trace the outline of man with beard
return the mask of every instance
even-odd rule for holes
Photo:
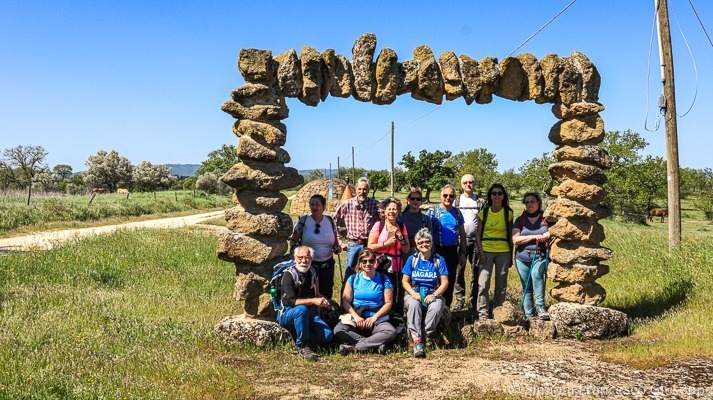
[[[347,278],[355,273],[355,268],[357,260],[357,255],[362,248],[366,246],[370,230],[376,221],[379,220],[379,202],[373,198],[369,198],[368,195],[370,188],[368,180],[364,176],[358,179],[356,186],[356,196],[342,203],[338,208],[333,219],[338,226],[343,223],[347,231],[346,237],[348,243],[342,245],[344,250],[346,250],[346,269],[344,277],[344,283]]]
[[[326,343],[332,341],[334,336],[332,330],[318,315],[318,307],[325,308],[330,307],[330,302],[318,292],[318,283],[316,271],[311,265],[314,250],[307,246],[301,246],[295,249],[294,256],[295,265],[285,270],[282,276],[281,291],[281,297],[282,309],[278,311],[277,319],[279,324],[292,332],[296,334],[296,344],[300,356],[309,361],[314,361],[317,357],[310,345],[312,343]]]
[[[475,298],[477,291],[477,265],[479,258],[476,249],[476,238],[478,230],[478,213],[482,208],[478,196],[474,191],[475,179],[473,175],[469,174],[465,174],[461,179],[461,185],[464,192],[454,200],[453,206],[458,208],[461,212],[465,221],[464,228],[466,239],[466,258],[471,264],[471,281],[467,306],[474,310],[476,305]],[[456,273],[454,292],[456,302],[452,309],[454,311],[459,311],[465,307],[465,264],[459,264]]]

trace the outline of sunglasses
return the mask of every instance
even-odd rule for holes
[[[493,191],[491,194],[491,195],[496,196],[501,196],[505,193],[498,191],[499,192]]]
[[[410,200],[415,201],[422,201],[422,197],[409,197]]]
[[[443,198],[447,198],[451,199],[455,198],[455,194],[443,194],[442,196]]]
[[[430,245],[431,243],[431,241],[429,240],[425,240],[417,242],[417,245]]]
[[[316,225],[314,232],[316,234],[320,234],[320,230],[321,226],[320,223],[315,223],[315,227]]]
[[[465,181],[463,182],[461,183],[463,184],[474,184],[474,181]]]
[[[375,260],[374,258],[370,258],[368,259],[362,259],[358,261],[362,264],[372,264],[376,261]]]

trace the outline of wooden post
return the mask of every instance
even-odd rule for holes
[[[178,202],[177,191],[174,191],[175,199],[176,202]]]
[[[678,250],[681,246],[681,226],[679,165],[675,93],[673,57],[668,13],[667,0],[655,0],[657,9],[657,23],[662,74],[663,94],[666,102],[663,106],[665,119],[667,167],[669,226],[669,250]]]
[[[155,192],[154,190],[153,195],[155,201],[157,197],[156,195],[156,191]]]
[[[338,156],[337,163],[337,179],[341,179],[340,176],[340,160]]]
[[[93,192],[91,197],[88,203],[88,205],[92,205],[91,204],[96,195],[96,192]]]
[[[353,178],[352,184],[356,185],[355,169],[354,152],[354,148],[352,145],[352,180]]]
[[[29,184],[28,189],[27,206],[29,206],[30,205],[32,189],[32,183],[30,180],[30,186]]]

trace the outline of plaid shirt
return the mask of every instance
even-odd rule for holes
[[[334,216],[335,223],[339,225],[343,222],[347,229],[347,239],[358,240],[366,240],[373,225],[379,218],[379,214],[378,210],[379,202],[372,198],[367,198],[364,203],[358,203],[357,196],[341,204],[338,208]]]

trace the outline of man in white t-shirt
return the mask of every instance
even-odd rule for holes
[[[475,180],[474,176],[470,174],[465,174],[461,179],[462,194],[456,198],[454,206],[458,208],[461,212],[465,221],[464,229],[466,234],[467,247],[466,248],[466,259],[470,262],[471,268],[471,277],[476,277],[476,279],[471,279],[468,303],[471,309],[475,310],[475,297],[477,290],[477,279],[475,272],[477,269],[477,260],[478,260],[475,241],[478,229],[478,220],[477,215],[480,210],[482,202],[478,202],[478,196],[474,192]],[[459,265],[456,271],[456,276],[454,290],[454,295],[456,300],[455,304],[452,308],[453,311],[458,311],[463,309],[465,305],[465,269],[466,265]]]

